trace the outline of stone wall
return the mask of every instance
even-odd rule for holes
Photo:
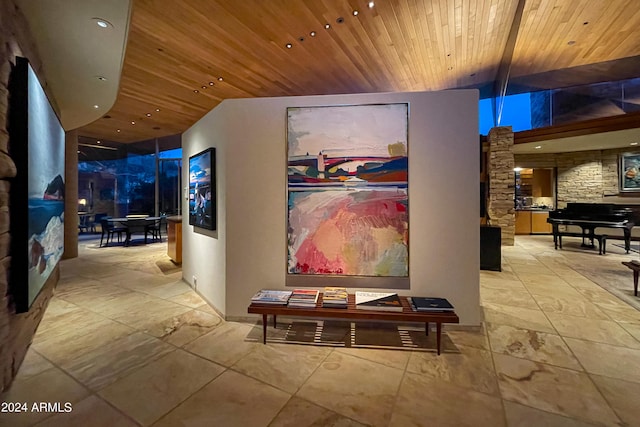
[[[514,206],[515,184],[513,144],[514,140],[512,127],[497,127],[490,130],[488,137],[489,145],[489,159],[487,167],[489,178],[489,194],[488,213],[492,225],[501,226],[502,245],[513,245],[515,230],[515,211]]]
[[[37,75],[42,76],[40,61],[29,32],[26,21],[18,9],[14,0],[0,1],[0,392],[7,389],[14,377],[27,351],[59,277],[59,267],[55,269],[28,313],[16,314],[8,290],[11,258],[10,248],[11,230],[9,210],[9,196],[11,188],[11,179],[16,173],[15,166],[9,155],[10,144],[7,126],[7,117],[9,94],[7,89],[10,72],[16,56],[28,57]]]
[[[556,167],[557,192],[557,208],[564,208],[568,202],[604,202],[629,204],[640,203],[640,199],[631,193],[621,196],[619,190],[618,163],[620,153],[640,152],[640,150],[623,149],[597,150],[551,154],[515,155],[516,166],[530,168]]]

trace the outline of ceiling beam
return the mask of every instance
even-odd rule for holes
[[[501,118],[504,105],[504,97],[506,96],[513,56],[516,44],[518,34],[526,0],[518,0],[518,4],[514,16],[511,27],[499,67],[498,68],[494,82],[494,99],[493,104],[494,122],[496,126],[500,126]]]

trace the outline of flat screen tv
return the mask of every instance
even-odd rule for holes
[[[11,265],[9,280],[9,288],[17,312],[28,311],[61,258],[64,250],[64,207],[65,185],[64,179],[65,159],[65,132],[44,91],[27,59],[18,57],[10,75],[9,88],[9,109],[8,122],[10,155],[16,166],[16,176],[11,180],[10,201]]]
[[[189,158],[189,224],[198,227],[211,230],[216,230],[216,192],[215,159],[215,148],[209,148],[194,155]]]

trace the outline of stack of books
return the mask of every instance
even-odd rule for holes
[[[410,297],[408,299],[414,311],[423,312],[449,312],[454,311],[454,308],[447,300],[443,298],[425,297]]]
[[[296,308],[315,308],[318,300],[319,294],[319,290],[303,289],[294,289],[290,297],[288,302],[287,307]]]
[[[386,311],[396,311],[401,312],[403,309],[399,296],[395,293],[369,292],[356,292],[355,297],[356,305],[356,309]]]
[[[347,308],[348,304],[348,293],[346,288],[340,287],[325,287],[323,294],[323,301],[322,306],[326,308]]]
[[[257,304],[285,305],[287,305],[289,299],[293,291],[279,290],[275,290],[263,289],[259,291],[252,297],[251,302]]]

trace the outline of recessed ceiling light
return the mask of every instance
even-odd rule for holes
[[[311,31],[310,34],[311,37],[315,37],[316,36],[316,32],[315,31]]]
[[[135,121],[131,121],[131,124],[134,125],[137,123]]]
[[[77,153],[78,154],[82,153],[78,150]]]
[[[106,28],[113,27],[113,25],[108,21],[104,19],[100,18],[92,18],[97,25],[101,28]]]
[[[336,19],[336,23],[340,24],[344,23],[344,19],[343,17],[339,17]]]
[[[292,48],[292,44],[290,43],[288,43],[285,45],[287,49],[291,49]]]
[[[214,86],[214,84],[216,83],[212,82],[207,83],[210,85],[208,86]]]
[[[589,21],[585,21],[584,23],[583,21],[583,25],[588,25],[589,23]]]
[[[541,149],[543,147],[541,146],[536,146],[533,148],[537,149]]]
[[[223,77],[218,77],[218,81],[222,82],[223,81]]]
[[[207,86],[204,85],[200,87],[203,89],[207,89]]]
[[[106,81],[107,79],[106,77],[102,76],[96,76],[97,79],[101,81]]]
[[[195,93],[199,93],[199,90],[196,89],[192,91]]]
[[[576,44],[576,41],[572,40],[570,40],[567,44],[571,46],[572,45]]]
[[[155,126],[151,129],[156,130],[160,130],[161,128],[157,126]]]
[[[332,26],[328,23],[326,23],[324,27],[326,29],[330,29],[331,27]]]
[[[368,7],[370,8],[373,8],[374,7],[374,3],[375,2],[371,1],[368,3]]]
[[[150,113],[146,113],[147,118],[148,117],[151,117],[153,115]]]
[[[162,111],[158,108],[157,107],[155,111],[158,112]]]
[[[638,142],[634,142],[630,143],[630,145],[635,146],[639,144]]]
[[[447,68],[449,71],[453,70],[453,67],[451,66]]]
[[[96,143],[99,144],[102,142],[100,140],[96,140]]]
[[[94,105],[94,107],[93,105],[94,109],[98,109],[99,107],[99,105]]]
[[[472,73],[471,75],[470,73],[470,77],[472,77],[476,76],[476,73]]]
[[[357,16],[359,13],[359,11],[357,10],[353,10],[353,16]]]
[[[119,129],[118,129],[115,131],[119,133],[122,131]]]
[[[304,42],[305,40],[306,39],[302,36],[301,35],[298,39],[299,42]]]

